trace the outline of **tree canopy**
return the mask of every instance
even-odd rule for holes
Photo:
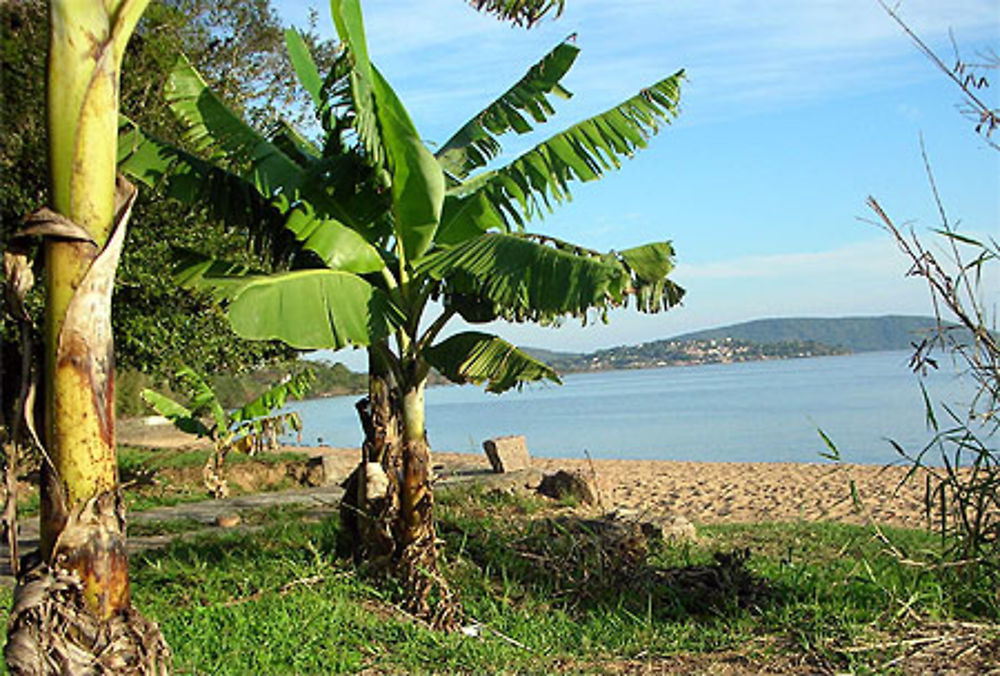
[[[166,266],[170,246],[194,246],[238,260],[254,260],[246,233],[224,226],[205,206],[167,202],[158,186],[141,191],[132,219],[137,226],[128,231],[115,291],[113,321],[118,365],[162,377],[170,375],[183,363],[204,371],[241,371],[296,353],[282,344],[242,341],[232,334],[220,310],[207,299],[179,291]],[[121,85],[122,112],[159,136],[180,143],[184,131],[165,105],[164,78],[182,52],[188,55],[227,104],[262,126],[274,124],[280,114],[306,109],[300,104],[306,95],[294,82],[294,73],[284,45],[283,29],[269,1],[166,0],[150,4],[127,50]],[[0,4],[0,121],[5,132],[0,138],[0,246],[4,246],[24,215],[48,202],[44,118],[37,103],[44,99],[47,10],[42,0]],[[333,46],[309,32],[305,35],[316,60],[326,66],[332,61]]]
[[[550,368],[496,336],[470,330],[438,342],[439,333],[456,314],[475,324],[500,317],[516,321],[552,322],[563,316],[584,317],[633,302],[643,312],[659,312],[677,304],[683,292],[669,279],[674,251],[668,241],[604,253],[523,231],[525,223],[569,197],[569,183],[595,180],[646,144],[649,136],[676,116],[682,70],[655,83],[620,104],[549,138],[499,169],[485,169],[500,148],[497,136],[531,128],[524,115],[541,124],[554,112],[547,96],[568,94],[558,83],[576,56],[575,46],[560,44],[501,97],[459,130],[436,156],[427,148],[401,100],[369,58],[358,0],[333,0],[331,7],[342,50],[324,77],[299,32],[285,34],[296,73],[313,103],[325,135],[321,144],[312,144],[287,125],[260,130],[226,104],[190,62],[181,59],[167,78],[166,98],[185,131],[186,151],[133,124],[122,125],[121,170],[142,183],[165,185],[172,196],[208,205],[230,221],[267,234],[279,226],[296,240],[290,268],[276,272],[199,252],[182,255],[176,276],[188,288],[206,290],[227,306],[230,324],[241,337],[278,340],[302,349],[366,346],[370,356],[370,400],[388,386],[387,422],[366,422],[379,436],[400,441],[386,446],[387,454],[366,454],[365,473],[379,466],[391,488],[381,498],[389,512],[378,519],[392,532],[391,558],[416,613],[431,613],[427,596],[437,577],[423,392],[431,367],[455,382],[474,382],[498,393],[529,381],[559,378]],[[451,623],[450,604],[442,602],[432,622],[444,626]],[[428,304],[432,298],[443,299],[443,309]]]

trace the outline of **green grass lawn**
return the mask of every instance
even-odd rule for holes
[[[206,448],[190,450],[155,449],[126,446],[119,446],[118,453],[119,471],[123,474],[135,473],[144,470],[171,468],[202,467],[213,451]],[[253,456],[233,451],[226,456],[226,465],[237,465],[247,463],[273,464],[302,461],[308,458],[308,454],[293,452],[276,452],[260,453]]]
[[[779,660],[824,669],[881,672],[898,651],[890,643],[928,620],[995,620],[959,608],[928,571],[898,563],[868,529],[843,525],[796,523],[701,527],[697,544],[652,546],[628,566],[577,531],[570,510],[549,508],[539,501],[464,490],[440,494],[440,532],[445,541],[447,571],[472,622],[482,623],[477,636],[434,633],[396,608],[391,585],[366,578],[332,556],[339,527],[336,519],[307,523],[295,509],[273,510],[254,520],[268,525],[253,534],[226,533],[182,542],[132,558],[133,601],[160,624],[174,652],[176,673],[221,674],[304,674],[353,673],[367,668],[377,673],[603,673],[612,667],[712,653],[735,653],[750,664]],[[716,552],[752,551],[741,578],[729,588],[725,579],[702,589]],[[893,542],[912,554],[939,546],[933,535],[914,531],[891,531]]]

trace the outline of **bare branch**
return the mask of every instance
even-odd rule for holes
[[[877,0],[880,6],[901,28],[927,58],[953,82],[958,86],[965,96],[969,108],[967,112],[976,122],[975,130],[993,149],[1000,150],[1000,146],[990,138],[992,133],[1000,127],[1000,110],[990,107],[977,94],[977,90],[989,87],[989,81],[982,71],[996,68],[1000,63],[995,54],[991,57],[987,56],[987,62],[983,64],[973,64],[964,62],[961,58],[953,35],[952,40],[956,54],[956,62],[954,68],[949,68],[943,61],[903,20],[896,11],[883,0]]]

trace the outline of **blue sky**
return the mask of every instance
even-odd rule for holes
[[[1000,237],[1000,154],[978,139],[960,112],[961,94],[929,62],[873,0],[630,0],[619,2],[568,0],[564,15],[525,32],[476,13],[460,0],[374,0],[363,3],[371,56],[394,85],[428,143],[440,142],[521,76],[530,65],[573,32],[582,51],[564,84],[575,94],[538,136],[503,139],[512,154],[579,120],[602,111],[678,69],[686,69],[681,118],[652,139],[650,147],[599,182],[576,185],[574,200],[532,228],[598,249],[623,248],[653,240],[672,239],[677,252],[676,280],[689,290],[684,306],[661,315],[616,312],[608,326],[568,324],[557,330],[526,326],[497,327],[502,334],[518,344],[577,351],[658,339],[686,331],[767,316],[831,316],[928,312],[927,293],[918,281],[903,279],[908,266],[885,234],[867,221],[866,197],[873,194],[897,221],[910,223],[920,232],[940,224],[919,151],[921,133],[948,213],[965,231]],[[899,14],[948,62],[955,60],[949,30],[970,61],[978,50],[1000,49],[1000,3],[996,0],[908,0],[898,5]],[[309,3],[279,3],[286,22],[304,27]],[[315,3],[322,31],[331,32],[328,6]],[[995,107],[999,80],[985,97]]]

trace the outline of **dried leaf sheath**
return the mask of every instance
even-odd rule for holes
[[[116,196],[122,205],[118,212],[116,226],[105,248],[93,261],[71,299],[59,333],[56,354],[57,369],[70,365],[85,372],[84,376],[93,397],[102,439],[114,445],[114,428],[113,409],[114,361],[111,319],[111,301],[115,277],[125,236],[127,223],[137,192],[134,186],[120,178]]]
[[[101,2],[50,0],[47,105],[52,210],[35,226],[43,236],[47,290],[44,332],[45,422],[40,555],[33,566],[20,574],[8,628],[5,658],[11,674],[168,673],[169,651],[156,624],[146,620],[130,606],[123,505],[118,491],[114,430],[114,366],[110,319],[113,280],[135,191],[127,182],[116,183],[119,72],[126,44],[149,0],[108,0]]]

